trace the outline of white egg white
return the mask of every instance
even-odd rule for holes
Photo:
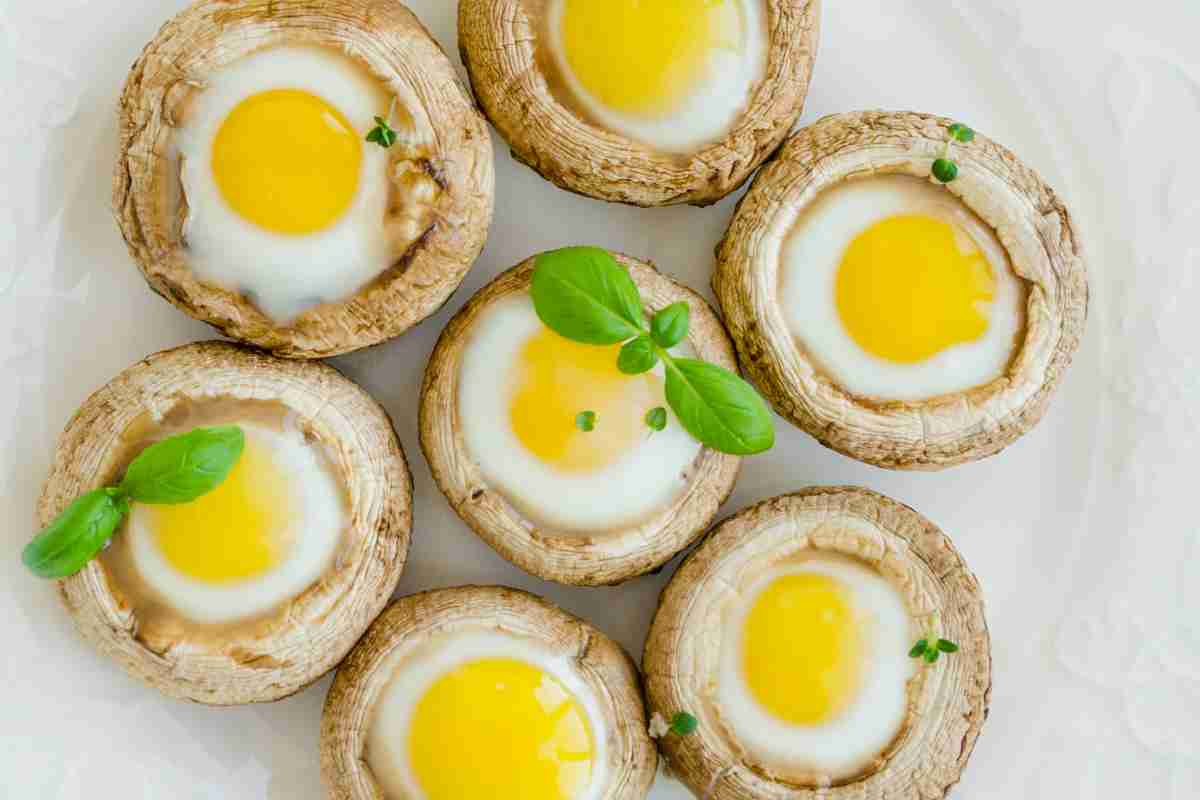
[[[741,40],[738,49],[714,48],[702,74],[698,74],[690,92],[668,110],[658,115],[636,115],[610,108],[589,92],[574,75],[566,58],[562,37],[563,0],[555,0],[550,9],[551,52],[567,87],[583,108],[604,127],[654,148],[670,152],[686,151],[719,139],[725,135],[748,104],[755,85],[765,75],[768,47],[765,4],[760,0],[735,0],[741,19]]]
[[[268,231],[243,218],[226,202],[214,178],[211,163],[212,143],[229,113],[244,100],[261,92],[280,89],[305,90],[334,106],[363,136],[374,126],[373,117],[385,112],[389,101],[383,87],[363,69],[343,55],[313,46],[282,46],[253,53],[210,75],[177,133],[176,147],[181,160],[180,175],[188,209],[183,231],[191,271],[199,279],[246,295],[265,315],[282,324],[317,305],[351,297],[392,263],[384,226],[388,200],[387,155],[381,147],[364,146],[357,192],[347,211],[328,228],[301,236]]]
[[[461,360],[458,389],[459,424],[468,453],[475,459],[486,480],[500,491],[512,505],[533,522],[562,531],[585,533],[610,531],[637,524],[674,500],[686,487],[692,467],[701,448],[669,411],[667,429],[647,435],[622,457],[600,470],[582,473],[564,472],[542,461],[522,444],[508,424],[510,397],[514,391],[520,350],[528,339],[543,329],[529,294],[515,294],[493,303],[475,322]],[[685,343],[676,349],[682,356],[691,353]]]
[[[291,526],[283,538],[291,544],[284,558],[265,574],[250,579],[223,583],[206,582],[182,573],[169,562],[157,545],[152,516],[146,505],[133,504],[127,529],[134,568],[151,589],[178,613],[195,622],[211,624],[233,622],[266,612],[292,599],[317,581],[332,562],[347,523],[339,484],[300,430],[275,431],[259,425],[240,424],[247,439],[270,453],[292,491],[286,502]]]
[[[479,628],[438,635],[413,647],[398,649],[382,669],[392,670],[392,678],[377,701],[367,734],[367,760],[372,772],[381,783],[388,798],[419,798],[423,796],[415,777],[407,749],[410,720],[424,694],[440,677],[470,662],[484,659],[509,658],[533,665],[554,677],[571,693],[584,709],[591,729],[593,743],[592,774],[588,788],[577,800],[594,800],[608,780],[606,774],[608,738],[599,701],[574,668],[574,660],[562,654],[554,654],[533,640],[501,631]]]
[[[975,388],[1001,376],[1010,362],[1023,321],[1023,285],[1013,271],[1006,252],[993,230],[945,188],[908,175],[879,175],[844,181],[824,191],[801,214],[781,249],[777,301],[790,330],[813,360],[843,389],[857,396],[888,400],[920,400]],[[990,306],[988,331],[979,339],[952,346],[925,360],[909,364],[891,362],[868,353],[851,338],[841,321],[835,302],[835,280],[844,253],[856,236],[886,217],[920,213],[950,223],[965,233],[990,263],[995,281],[995,297]]]
[[[743,591],[723,619],[722,646],[716,698],[723,717],[740,743],[760,762],[785,774],[812,774],[833,781],[854,776],[889,746],[901,729],[907,714],[907,683],[916,673],[915,661],[906,656],[916,633],[903,597],[884,577],[867,567],[845,559],[816,557],[778,565],[757,578]],[[761,592],[776,579],[784,575],[807,572],[828,575],[846,586],[864,634],[862,682],[854,699],[839,715],[821,725],[796,726],[776,717],[758,703],[743,678],[741,644],[745,620]]]

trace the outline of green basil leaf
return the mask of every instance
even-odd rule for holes
[[[690,310],[687,302],[681,301],[672,304],[656,313],[651,321],[651,334],[655,343],[664,349],[673,347],[686,337],[689,325]]]
[[[547,327],[566,338],[586,344],[615,344],[635,337],[644,331],[644,319],[639,291],[628,274],[607,251],[594,247],[569,247],[537,255],[531,286],[531,293],[537,315]]]
[[[932,664],[938,660],[940,656],[940,651],[934,647],[926,648],[924,655],[924,659],[927,663]]]
[[[22,550],[22,561],[34,574],[44,578],[61,578],[76,574],[106,545],[129,509],[128,500],[121,491],[114,489],[96,489],[77,498]]]
[[[693,359],[677,358],[667,361],[665,392],[668,402],[684,428],[703,444],[722,452],[737,455],[750,455],[770,449],[774,442],[774,428],[770,412],[764,400],[750,385],[736,375],[716,365]]]
[[[214,489],[223,482],[240,457],[244,446],[244,434],[238,426],[220,426],[195,429],[187,433],[167,438],[148,447],[129,465],[120,487],[134,501],[153,504],[178,504],[192,501]]]
[[[619,351],[617,365],[621,372],[632,375],[644,373],[653,368],[658,361],[658,355],[650,338],[645,335],[641,335],[625,343]]]
[[[943,639],[939,639],[937,642],[937,649],[945,653],[952,653],[956,652],[960,649],[957,644],[949,640]]]
[[[910,658],[917,658],[923,656],[928,647],[928,642],[926,639],[922,639],[917,641],[908,654]]]
[[[595,412],[590,410],[586,410],[578,413],[575,420],[576,426],[581,432],[590,432],[594,430],[596,422],[597,416]]]
[[[654,431],[658,432],[664,430],[668,421],[666,408],[659,406],[649,410],[644,418],[646,425]]]
[[[685,736],[694,732],[698,726],[698,721],[696,717],[687,712],[679,711],[673,717],[670,726],[670,731],[680,736]]]

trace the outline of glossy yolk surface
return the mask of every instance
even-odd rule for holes
[[[518,355],[516,388],[509,407],[511,429],[523,446],[542,461],[563,471],[584,472],[601,468],[613,462],[641,441],[645,434],[644,416],[652,408],[664,404],[660,378],[650,373],[632,376],[621,373],[616,364],[620,345],[598,346],[572,342],[543,327],[523,345]],[[596,413],[595,428],[589,432],[580,431],[576,424],[576,416],[587,409]]]
[[[496,658],[470,662],[438,678],[420,699],[412,716],[408,736],[408,750],[411,767],[426,800],[463,800],[467,798],[520,798],[524,800],[569,800],[580,796],[590,781],[593,758],[593,740],[586,712],[576,698],[554,677],[534,666],[516,659]]]
[[[240,102],[223,122],[215,138],[212,151],[212,168],[215,181],[226,202],[242,217],[265,230],[286,234],[306,234],[328,227],[348,209],[357,191],[362,157],[362,139],[342,113],[321,98],[301,90],[281,89],[257,93]]]
[[[746,619],[741,640],[743,676],[753,697],[769,713],[786,722],[797,725],[818,725],[836,716],[852,699],[859,685],[862,638],[846,586],[830,576],[814,573],[797,573],[776,578],[759,594]]]
[[[739,48],[741,39],[742,18],[736,0],[562,0],[561,33],[565,59],[575,77],[600,103],[617,111],[641,115],[670,110],[700,80],[713,50]]]
[[[892,362],[911,363],[922,361],[951,346],[981,338],[989,327],[988,306],[995,296],[995,279],[986,256],[966,233],[950,223],[925,215],[898,215],[876,222],[855,238],[845,252],[836,274],[835,295],[838,313],[849,335],[868,353]]]
[[[242,455],[224,482],[212,491],[193,501],[176,505],[148,505],[150,523],[159,549],[170,564],[181,573],[201,581],[219,583],[248,579],[266,573],[280,562],[288,545],[288,532],[292,523],[291,492],[287,478],[265,446],[253,437],[247,435]]]

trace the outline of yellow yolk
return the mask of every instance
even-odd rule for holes
[[[835,295],[838,313],[850,337],[868,353],[892,362],[909,363],[922,361],[951,346],[981,338],[989,326],[988,305],[994,298],[995,280],[987,258],[966,233],[949,223],[923,215],[900,215],[881,220],[856,237],[845,252],[836,276]]]
[[[214,490],[191,502],[175,505],[153,505],[146,508],[158,547],[168,562],[183,574],[201,581],[216,583],[248,579],[263,574],[280,562],[288,544],[287,535],[291,520],[289,509],[291,494],[287,479],[264,446],[248,435],[241,457],[225,480]]]
[[[620,345],[598,346],[572,342],[544,327],[523,345],[518,358],[517,385],[509,407],[511,429],[523,446],[544,462],[566,471],[590,471],[609,465],[643,439],[646,429],[644,417],[650,409],[663,404],[660,378],[648,373],[632,376],[621,373],[616,364]],[[582,432],[576,425],[576,416],[585,410],[596,413],[594,430]]]
[[[702,78],[710,55],[717,48],[734,49],[740,45],[742,21],[736,0],[562,0],[561,32],[565,58],[577,81],[602,104],[617,111],[638,114],[668,111]]]
[[[816,725],[834,717],[847,706],[858,688],[862,639],[847,590],[843,584],[830,576],[814,573],[797,573],[776,578],[759,594],[745,621],[741,644],[743,676],[755,700],[774,717],[795,725]]]
[[[269,231],[287,234],[307,234],[330,226],[349,208],[358,188],[362,150],[360,135],[338,110],[319,97],[298,89],[277,89],[254,94],[237,105],[221,125],[212,147],[212,171],[224,200],[244,219]]]
[[[411,719],[408,736],[408,757],[425,800],[463,800],[467,798],[520,798],[524,800],[571,800],[580,796],[590,782],[593,757],[593,740],[586,712],[576,698],[555,677],[527,663],[506,657],[472,661],[440,677],[421,697]]]

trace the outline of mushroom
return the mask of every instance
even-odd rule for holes
[[[411,524],[411,479],[399,441],[384,410],[361,389],[331,367],[315,362],[287,361],[229,343],[203,342],[157,353],[133,365],[87,399],[61,434],[52,468],[38,504],[38,523],[43,527],[84,491],[116,483],[148,433],[170,428],[178,418],[212,413],[219,407],[227,422],[278,412],[305,442],[325,453],[347,504],[346,526],[324,571],[303,590],[253,618],[217,625],[195,621],[169,608],[172,600],[140,585],[136,560],[123,554],[128,528],[119,529],[108,549],[58,586],[63,601],[83,637],[132,676],[170,696],[215,705],[271,701],[293,694],[322,676],[339,663],[386,603],[398,580],[407,555]]]
[[[326,357],[371,345],[400,334],[437,310],[459,285],[483,246],[492,214],[494,186],[492,147],[485,125],[451,63],[417,18],[399,2],[381,3],[370,0],[234,0],[200,0],[166,23],[133,65],[119,102],[120,148],[113,181],[113,209],[130,252],[150,287],[178,308],[229,336],[290,358]],[[189,220],[189,198],[181,176],[186,164],[179,147],[180,131],[216,76],[248,58],[292,46],[319,50],[347,61],[392,102],[397,139],[384,156],[363,140],[368,130],[354,132],[372,160],[361,175],[371,177],[378,162],[379,200],[363,211],[376,242],[355,268],[355,281],[323,288],[285,317],[266,313],[249,285],[221,283],[195,274],[196,250],[188,238],[212,219]],[[287,263],[295,263],[310,252],[309,238],[289,242]],[[346,246],[333,247],[327,258],[339,263],[364,245]],[[229,225],[238,231],[257,231],[252,223],[236,217]],[[361,238],[367,228],[361,219],[347,235]],[[229,246],[229,235],[221,234],[214,247]],[[225,208],[218,193],[214,207]]]
[[[991,683],[990,643],[979,585],[947,537],[913,509],[868,490],[850,487],[816,487],[765,500],[728,518],[687,558],[665,588],[645,646],[643,672],[649,712],[667,719],[684,710],[699,721],[691,735],[666,734],[658,740],[669,767],[699,797],[711,800],[750,798],[939,798],[959,780],[987,715]],[[849,561],[876,573],[899,595],[913,620],[960,646],[958,652],[924,665],[904,686],[899,711],[902,722],[888,743],[865,758],[856,771],[839,778],[813,768],[812,754],[779,747],[779,736],[771,754],[749,741],[758,732],[741,727],[722,684],[731,673],[722,670],[722,659],[742,647],[735,609],[755,581],[779,565],[812,563],[818,557]],[[817,728],[810,733],[824,744],[846,745],[857,731],[840,730],[836,742]],[[908,661],[906,643],[900,653],[888,656]]]
[[[504,587],[465,586],[418,593],[395,601],[370,628],[339,669],[327,696],[321,727],[321,773],[331,797],[340,800],[384,800],[386,782],[405,778],[379,778],[412,768],[388,758],[390,746],[412,735],[392,728],[395,717],[384,720],[385,706],[406,707],[419,703],[419,696],[399,696],[411,687],[417,695],[429,690],[430,683],[475,659],[520,652],[519,661],[537,668],[573,694],[586,714],[592,740],[590,778],[578,796],[590,800],[617,800],[644,797],[655,776],[657,756],[650,739],[635,665],[621,647],[598,630],[535,595]],[[462,719],[461,741],[470,747],[472,730],[470,717]],[[493,784],[503,797],[504,776],[497,775]],[[547,697],[562,697],[555,690],[546,688]],[[422,671],[412,682],[405,679],[416,671]]]
[[[687,99],[693,123],[668,115],[634,115],[636,125],[670,133],[671,142],[656,143],[652,131],[637,132],[613,120],[627,119],[617,112],[611,113],[576,83],[559,39],[565,0],[462,0],[459,5],[459,46],[475,94],[485,114],[511,147],[513,156],[564,189],[595,198],[641,206],[681,204],[710,205],[736,189],[779,145],[801,113],[815,56],[818,33],[817,0],[735,0],[725,4],[738,19],[711,23],[723,33],[740,29],[742,62],[708,66],[713,74],[724,76],[746,69],[745,82],[707,91],[702,80]],[[610,41],[602,32],[584,32],[612,50],[612,59],[622,59],[622,50],[643,46],[637,42]],[[722,124],[680,140],[679,135],[699,124],[693,117],[714,111]],[[694,19],[717,4],[678,12]],[[663,28],[648,32],[647,37],[662,38]],[[681,20],[669,27],[690,30]],[[651,76],[628,76],[630,80],[652,80]]]
[[[981,135],[953,150],[959,174],[943,188],[994,233],[1025,292],[1023,329],[1018,330],[1008,364],[990,381],[962,390],[901,401],[849,392],[814,356],[789,324],[779,299],[783,247],[798,218],[826,193],[852,181],[869,181],[880,175],[904,175],[931,181],[931,166],[951,136],[951,120],[910,112],[858,112],[829,116],[795,134],[756,177],[719,244],[713,286],[746,370],[779,413],[830,448],[864,462],[885,468],[935,470],[996,454],[1040,420],[1081,339],[1087,311],[1088,283],[1079,237],[1065,205],[1037,174],[1004,148]]]
[[[461,374],[464,357],[479,321],[494,305],[528,293],[536,259],[531,258],[506,271],[472,297],[444,329],[425,372],[419,418],[421,444],[435,481],[459,516],[500,555],[530,573],[548,580],[577,585],[612,585],[656,569],[700,536],[732,490],[741,464],[739,458],[704,447],[687,470],[684,483],[671,499],[635,524],[604,531],[577,531],[535,522],[517,508],[514,499],[488,480],[466,442],[460,410]],[[721,323],[702,297],[658,272],[651,264],[618,254],[617,262],[628,270],[650,314],[675,302],[686,301],[692,311],[687,343],[699,357],[736,372],[736,358]]]

